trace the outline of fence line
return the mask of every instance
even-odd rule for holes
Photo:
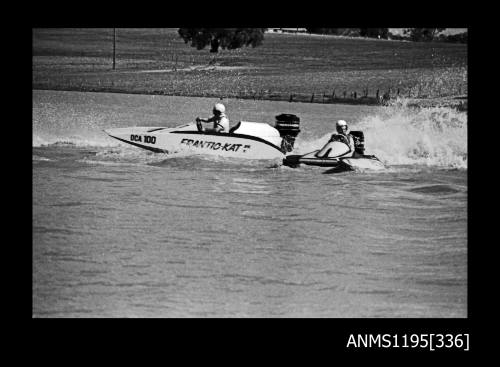
[[[336,96],[336,89],[334,89],[330,94],[326,92],[301,93],[293,92],[277,92],[260,90],[256,91],[243,91],[224,95],[224,98],[251,99],[258,100],[270,100],[294,102],[319,103],[327,104],[331,103],[364,104],[374,105],[383,104],[397,95],[393,93],[393,95],[388,91],[381,95],[378,89],[374,96],[369,96],[369,89],[364,89],[362,93],[358,93],[358,91],[352,91],[348,93],[346,89],[341,96]]]
[[[456,93],[441,94],[441,89],[437,89],[437,93],[430,93],[424,94],[421,87],[412,86],[404,89],[400,87],[394,87],[383,89],[379,88],[371,91],[367,87],[360,92],[356,90],[350,91],[345,89],[339,97],[336,93],[336,87],[332,90],[331,94],[325,91],[321,92],[304,93],[294,92],[281,92],[264,90],[239,92],[228,94],[223,97],[228,98],[249,99],[247,98],[294,102],[319,103],[334,103],[355,104],[382,105],[393,99],[400,97],[415,98],[441,97],[456,96]],[[457,89],[460,96],[463,91],[461,87]]]

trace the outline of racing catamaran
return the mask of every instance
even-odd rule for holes
[[[354,154],[352,154],[350,147],[344,140],[333,141],[328,143],[329,149],[324,156],[317,154],[322,150],[318,150],[302,155],[289,155],[284,158],[283,165],[295,168],[302,164],[315,166],[335,168],[342,170],[366,169],[373,170],[379,170],[385,168],[384,164],[374,155],[365,155],[364,138],[364,133],[361,131],[351,131],[350,133],[354,141]]]

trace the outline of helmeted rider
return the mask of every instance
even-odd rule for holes
[[[226,108],[222,103],[216,103],[213,109],[213,116],[207,119],[205,119],[198,117],[196,118],[197,126],[199,131],[217,132],[228,133],[229,131],[229,120],[225,114]],[[203,128],[202,122],[213,122],[213,128]]]
[[[342,157],[349,157],[353,156],[355,152],[355,148],[354,139],[349,132],[348,126],[346,120],[338,120],[336,124],[336,129],[337,133],[332,134],[331,138],[327,143],[316,155],[318,157],[323,157],[329,153],[332,148],[332,143],[336,141],[342,142],[349,146],[350,151],[345,154],[342,154]]]

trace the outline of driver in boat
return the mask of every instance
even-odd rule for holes
[[[347,122],[344,120],[337,120],[336,127],[337,133],[332,134],[331,138],[327,143],[316,155],[318,158],[328,157],[328,153],[331,151],[333,142],[338,141],[342,142],[348,145],[351,150],[347,153],[342,155],[342,157],[351,157],[355,154],[355,149],[354,140],[352,136],[349,132]]]
[[[229,132],[229,121],[225,113],[225,106],[221,103],[216,103],[213,109],[213,116],[207,119],[205,119],[198,117],[196,118],[197,126],[199,131],[216,132],[226,133]],[[213,122],[213,128],[203,128],[202,122]]]

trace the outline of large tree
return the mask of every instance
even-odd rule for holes
[[[360,35],[363,37],[369,37],[378,38],[378,37],[382,38],[387,39],[389,31],[389,29],[387,28],[360,28]]]
[[[338,32],[338,28],[306,28],[306,29],[309,33],[322,34],[337,34]]]
[[[264,32],[268,29],[264,28],[180,28],[178,31],[179,35],[182,37],[186,44],[190,42],[192,47],[196,47],[200,51],[210,44],[210,52],[217,53],[220,48],[229,50],[251,45],[253,47],[261,45],[264,38]]]
[[[432,41],[438,33],[446,29],[444,28],[409,28],[405,30],[404,29],[404,33],[409,35],[411,40],[414,41]]]

